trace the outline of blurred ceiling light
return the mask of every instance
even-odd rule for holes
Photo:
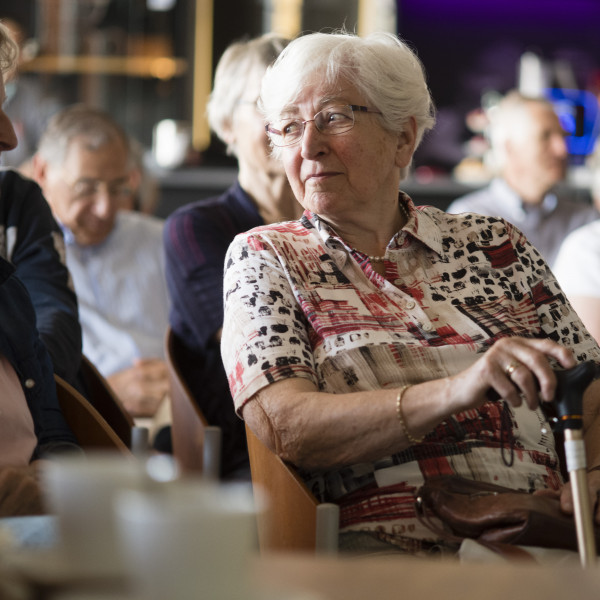
[[[542,96],[544,90],[547,86],[547,79],[545,66],[541,58],[534,52],[528,51],[522,54],[518,68],[518,88],[521,93],[526,96],[537,97]]]
[[[170,10],[175,6],[176,0],[147,0],[147,6],[148,10],[155,11],[166,11]]]
[[[150,71],[153,76],[159,79],[166,80],[170,79],[175,76],[177,69],[176,63],[173,59],[165,57],[161,57],[159,58],[153,59],[150,65]]]

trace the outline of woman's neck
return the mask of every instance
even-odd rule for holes
[[[355,222],[349,219],[344,222],[337,223],[329,222],[339,237],[349,246],[369,256],[381,257],[385,254],[387,246],[393,237],[408,221],[408,207],[404,204],[400,207],[397,203],[392,210],[376,215],[372,214]]]
[[[294,196],[285,173],[275,173],[255,172],[251,174],[248,169],[244,170],[240,169],[238,177],[241,186],[252,199],[266,224],[297,219],[302,215],[303,209]]]

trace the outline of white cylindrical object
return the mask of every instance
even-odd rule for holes
[[[569,473],[581,469],[586,469],[587,464],[586,460],[585,447],[583,439],[565,439],[564,447],[565,451],[566,466]]]
[[[587,477],[583,433],[581,429],[574,430],[566,429],[564,433],[565,439],[565,451],[567,458],[568,467],[574,508],[574,516],[576,528],[580,560],[582,567],[596,566],[596,548],[594,527],[587,482]]]

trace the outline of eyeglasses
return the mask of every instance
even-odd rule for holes
[[[130,186],[124,181],[109,182],[93,179],[81,179],[69,184],[73,199],[84,201],[92,201],[97,198],[100,193],[104,193],[110,197],[120,200],[129,197],[132,193]]]
[[[318,131],[326,135],[339,135],[352,129],[355,121],[354,112],[358,111],[366,113],[383,114],[380,112],[361,105],[334,105],[322,110],[315,114],[313,119],[305,120],[283,119],[274,123],[267,124],[265,129],[268,136],[274,146],[283,147],[292,145],[301,141],[307,123],[313,122]]]

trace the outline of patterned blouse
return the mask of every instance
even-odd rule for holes
[[[471,214],[451,215],[432,207],[415,207],[406,194],[399,195],[411,217],[386,248],[384,277],[373,270],[366,255],[348,247],[324,221],[307,210],[299,221],[263,226],[237,236],[228,250],[225,277],[225,322],[222,340],[222,354],[237,412],[263,387],[285,378],[302,377],[313,381],[320,391],[340,394],[400,386],[450,376],[468,367],[499,338],[508,336],[548,337],[573,349],[577,361],[600,360],[600,350],[567,301],[545,261],[518,229],[502,219]],[[301,473],[320,500],[334,501],[341,505],[341,531],[368,530],[408,551],[416,552],[436,542],[435,536],[421,525],[414,513],[414,492],[428,476],[452,473],[528,491],[543,488],[557,488],[561,483],[553,437],[540,410],[511,409],[502,402],[488,402],[478,409],[453,415],[430,432],[422,443],[374,462],[351,465],[325,472]]]

